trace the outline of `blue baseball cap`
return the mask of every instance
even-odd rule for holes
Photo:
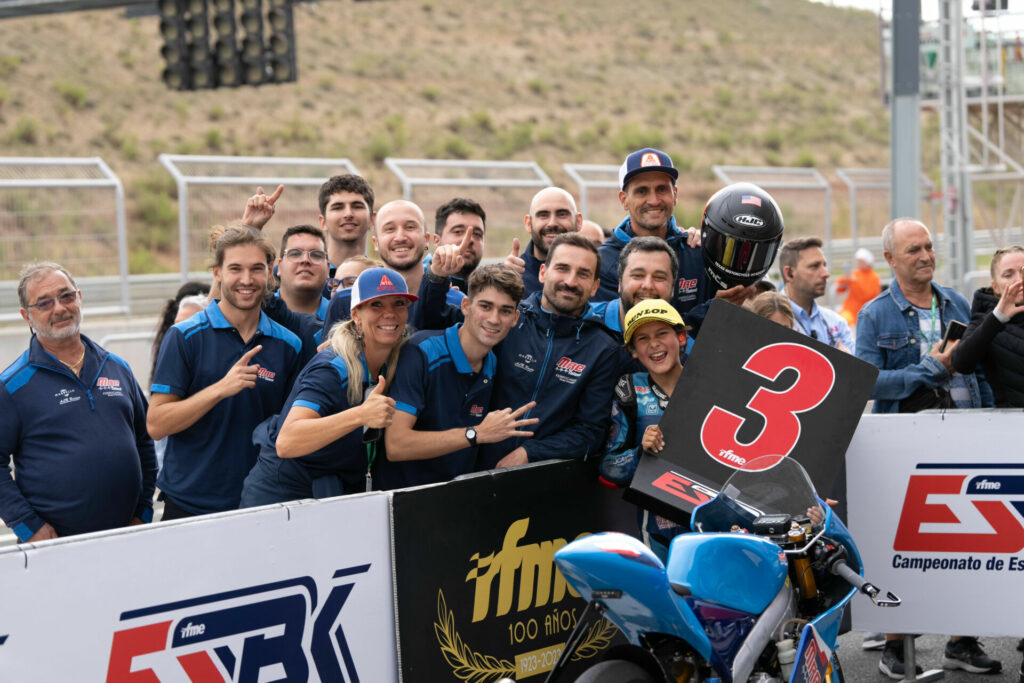
[[[397,271],[387,268],[380,267],[366,270],[360,274],[351,289],[351,295],[350,308],[354,309],[358,306],[369,301],[383,297],[392,296],[400,296],[412,302],[418,301],[418,296],[409,293],[407,285],[404,279]]]
[[[644,148],[628,155],[618,171],[620,189],[624,191],[629,181],[637,175],[647,172],[659,172],[667,174],[675,181],[678,177],[678,170],[674,167],[671,157],[664,152],[651,148]]]

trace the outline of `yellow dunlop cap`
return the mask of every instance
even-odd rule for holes
[[[667,301],[660,299],[649,299],[641,302],[632,307],[625,315],[624,343],[629,344],[636,329],[646,323],[656,321],[663,322],[679,329],[685,328],[685,324],[677,310]]]

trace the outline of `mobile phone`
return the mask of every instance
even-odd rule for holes
[[[947,342],[954,341],[961,339],[968,326],[960,321],[952,320],[948,325],[938,352],[944,352]]]

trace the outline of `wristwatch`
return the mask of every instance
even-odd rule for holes
[[[473,447],[477,447],[477,430],[473,427],[468,427],[465,432],[465,437]]]

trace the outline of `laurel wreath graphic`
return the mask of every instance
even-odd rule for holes
[[[469,683],[487,683],[502,677],[514,677],[517,669],[512,661],[474,652],[462,639],[456,630],[453,610],[448,610],[443,592],[438,590],[437,619],[434,624],[435,633],[443,656],[457,679]],[[583,640],[571,659],[577,661],[593,657],[608,645],[615,632],[615,626],[605,619],[602,619],[589,628]]]
[[[571,657],[571,661],[578,661],[595,656],[609,644],[617,628],[606,619],[602,618],[590,627],[581,643]]]
[[[434,625],[435,633],[443,655],[457,679],[471,683],[485,683],[506,676],[510,677],[515,675],[516,669],[512,662],[473,652],[456,632],[453,612],[448,609],[442,591],[438,590],[437,619]]]

